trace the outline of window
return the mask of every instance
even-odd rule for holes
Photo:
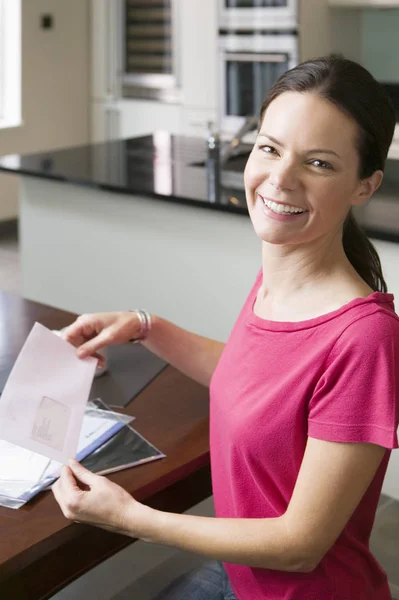
[[[5,128],[17,126],[21,124],[21,0],[0,0],[0,128]]]

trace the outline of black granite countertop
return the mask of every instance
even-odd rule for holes
[[[9,155],[0,158],[0,171],[87,186],[127,194],[133,194],[221,211],[247,215],[242,172],[222,173],[222,182],[215,197],[209,183],[209,170],[197,164],[206,160],[205,141],[199,138],[170,135],[166,132],[156,132],[146,136],[26,155]],[[366,206],[354,209],[357,220],[370,237],[399,243],[399,160],[389,159],[387,163],[383,184]]]

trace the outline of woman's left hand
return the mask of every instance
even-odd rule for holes
[[[138,502],[122,488],[105,477],[97,475],[92,473],[75,460],[70,460],[68,466],[63,466],[60,478],[52,485],[52,491],[66,518],[77,522],[90,524],[98,527],[127,535],[138,537],[134,524],[137,520],[137,529],[142,529],[139,525],[141,520],[140,512],[146,513],[148,508]]]

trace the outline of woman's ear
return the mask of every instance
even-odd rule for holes
[[[369,177],[361,180],[359,184],[358,192],[355,196],[351,204],[354,206],[359,206],[366,202],[377,190],[380,186],[382,182],[383,176],[383,170],[377,170]]]

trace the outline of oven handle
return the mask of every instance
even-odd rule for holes
[[[281,54],[250,53],[241,53],[225,52],[225,59],[230,61],[253,62],[261,62],[278,63],[287,62],[287,55]]]

